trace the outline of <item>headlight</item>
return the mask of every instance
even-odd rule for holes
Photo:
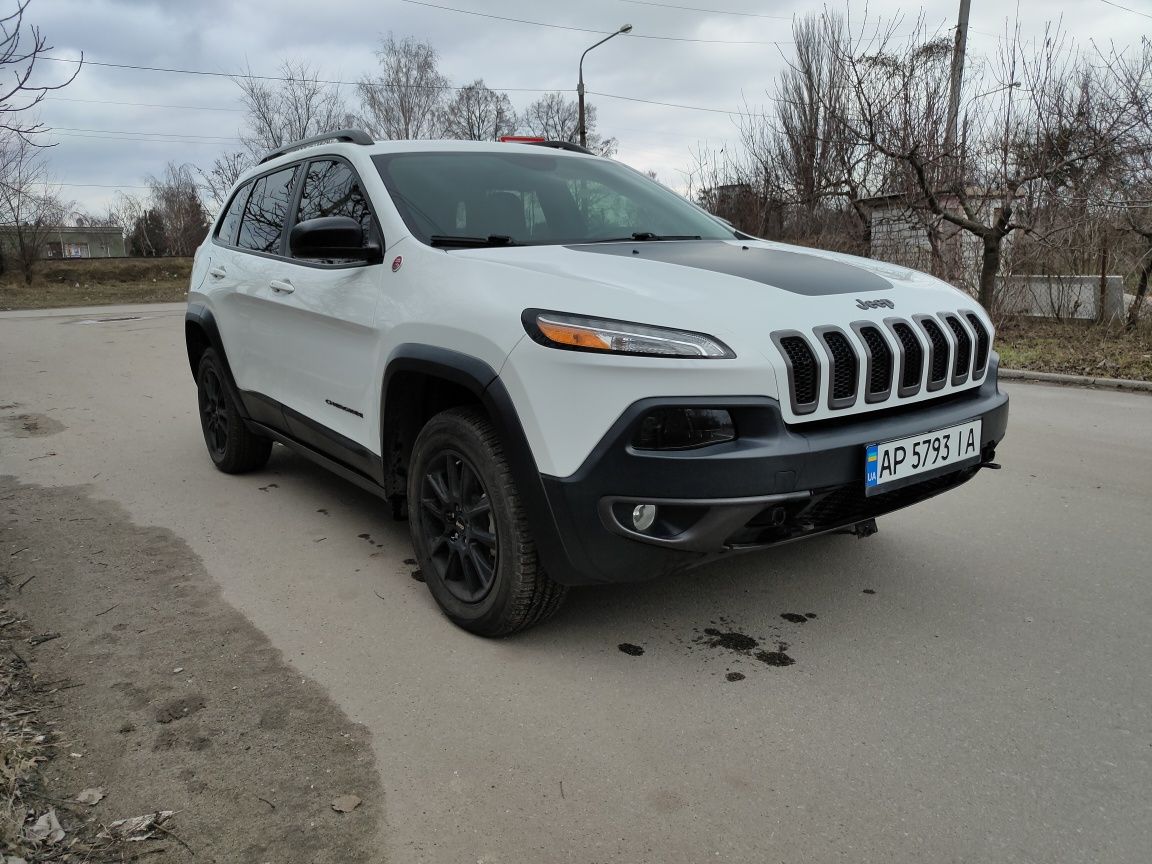
[[[551,347],[569,350],[637,355],[707,359],[730,359],[736,356],[732,350],[718,340],[706,334],[634,323],[535,310],[526,310],[522,318],[526,331],[536,342]]]

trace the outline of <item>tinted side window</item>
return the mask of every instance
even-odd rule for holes
[[[280,247],[286,214],[297,168],[293,166],[261,178],[256,181],[244,212],[237,243],[241,248],[276,254],[280,253]]]
[[[235,243],[237,230],[244,208],[253,185],[251,181],[243,186],[234,196],[225,215],[221,221],[216,236],[223,242],[230,245]]]
[[[372,230],[372,217],[366,196],[355,173],[346,164],[336,161],[315,161],[309,164],[304,180],[297,222],[327,216],[347,216],[360,222],[366,237],[370,237]]]

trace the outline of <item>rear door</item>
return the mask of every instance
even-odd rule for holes
[[[262,262],[269,286],[263,318],[270,338],[264,350],[271,373],[268,380],[269,395],[282,403],[291,435],[361,470],[370,471],[371,454],[379,450],[379,428],[374,424],[372,407],[379,398],[379,341],[375,318],[381,283],[381,265],[353,260],[316,260],[292,258],[285,238],[285,255]],[[303,176],[285,233],[296,223],[325,216],[348,216],[360,222],[366,239],[382,243],[379,228],[362,183],[351,164],[336,156],[312,158],[301,170]]]

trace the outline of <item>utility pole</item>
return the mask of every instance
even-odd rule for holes
[[[951,67],[948,111],[944,143],[944,157],[950,159],[956,143],[959,107],[965,57],[971,0],[960,0],[959,12],[954,44]]]

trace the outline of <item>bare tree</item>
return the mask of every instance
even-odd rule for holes
[[[490,90],[481,79],[477,80],[463,88],[444,106],[442,117],[442,130],[445,137],[468,140],[496,140],[502,136],[515,134],[518,119],[506,93]]]
[[[577,142],[579,138],[579,108],[577,100],[568,98],[561,92],[550,92],[543,95],[529,105],[519,119],[521,128],[529,134],[545,137],[550,140]],[[586,104],[586,124],[588,149],[605,156],[613,156],[618,148],[617,138],[604,138],[596,130],[597,123],[596,108],[591,104]]]
[[[39,83],[41,77],[33,75],[37,61],[53,49],[36,26],[26,24],[24,19],[31,0],[17,0],[15,9],[0,19],[0,111],[0,129],[21,136],[27,136],[46,131],[46,127],[37,120],[30,119],[29,110],[39,104],[47,93],[65,87],[73,81],[79,73],[82,56],[75,69],[64,79],[51,84]]]
[[[206,171],[200,168],[196,169],[207,191],[210,200],[217,210],[223,207],[230,192],[239,178],[252,164],[251,156],[241,151],[231,151],[223,154],[215,159],[211,167]]]
[[[46,256],[47,243],[57,232],[70,206],[61,201],[56,187],[51,184],[44,158],[44,149],[36,146],[19,130],[5,132],[0,149],[0,225],[7,236],[5,254],[15,259],[26,285],[31,286],[37,261]]]
[[[246,127],[239,136],[250,156],[258,159],[266,152],[294,141],[347,125],[349,116],[338,87],[320,82],[318,70],[304,61],[285,59],[279,67],[281,81],[268,81],[254,75],[249,68],[248,74],[234,78],[242,93],[241,98],[246,109]]]
[[[441,112],[449,81],[438,71],[438,56],[431,44],[408,37],[398,40],[390,33],[382,38],[376,53],[380,70],[376,75],[363,78],[357,87],[362,106],[361,123],[376,139],[401,140],[434,138],[440,136]]]
[[[1013,231],[1033,231],[1042,208],[1025,206],[1029,201],[1042,201],[1039,191],[1076,173],[1096,171],[1137,123],[1137,105],[1121,85],[1121,71],[1134,61],[1117,52],[1097,54],[1091,63],[1072,52],[1068,39],[1056,28],[1050,28],[1043,41],[1026,45],[1017,31],[1010,33],[997,55],[976,72],[969,84],[955,147],[944,149],[950,53],[949,40],[933,38],[920,20],[910,41],[897,40],[892,23],[872,37],[858,37],[836,51],[837,74],[850,83],[844,104],[825,103],[838,122],[883,161],[887,181],[915,209],[927,214],[926,224],[949,225],[979,242],[979,298],[988,308],[995,306],[1005,240]]]
[[[151,176],[147,179],[150,190],[150,208],[163,227],[163,234],[166,242],[164,253],[179,256],[190,256],[203,239],[208,229],[207,215],[200,198],[192,167],[188,165],[179,165],[169,162],[162,177]]]

